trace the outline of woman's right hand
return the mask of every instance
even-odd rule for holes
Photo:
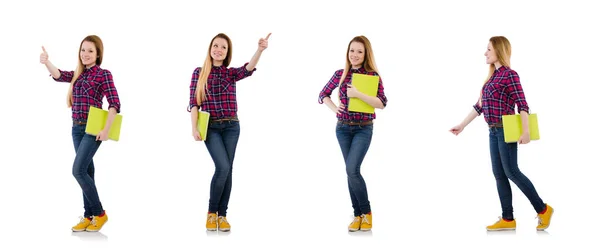
[[[452,127],[449,131],[455,135],[457,135],[461,133],[463,131],[464,127],[465,126],[463,126],[459,124],[459,125]]]
[[[42,47],[42,53],[40,55],[40,63],[43,64],[47,64],[49,62],[48,59],[49,58],[48,54],[45,49],[43,45]]]
[[[340,103],[341,104],[337,107],[336,114],[341,114],[341,112],[345,110],[345,108],[344,104]]]
[[[200,135],[199,131],[196,129],[194,130],[193,130],[192,134],[195,140],[197,141],[201,141],[203,140]]]

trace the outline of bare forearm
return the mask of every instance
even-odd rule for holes
[[[109,110],[107,120],[105,125],[104,128],[105,131],[109,132],[115,117],[117,113],[117,111],[114,107],[110,107]]]
[[[53,78],[57,79],[61,76],[60,72],[57,67],[53,65],[50,61],[47,61],[45,64],[46,67],[49,72],[52,76]]]
[[[191,122],[192,130],[195,131],[197,130],[197,127],[196,127],[198,120],[198,108],[199,107],[195,106],[191,109]]]
[[[465,127],[472,122],[475,118],[479,116],[478,112],[474,109],[471,110],[471,111],[465,118],[461,123],[461,125],[463,128]]]
[[[358,93],[358,98],[365,102],[371,106],[375,108],[382,109],[384,108],[383,102],[377,97],[375,97],[369,96],[363,93]]]
[[[259,60],[262,53],[262,51],[258,50],[257,50],[254,55],[251,59],[250,61],[246,66],[246,70],[251,71],[255,68]]]
[[[334,104],[330,97],[327,97],[323,98],[323,103],[326,104],[327,107],[335,113],[337,113],[337,109],[338,109],[337,105]]]
[[[529,125],[528,127],[529,122],[528,118],[529,114],[525,111],[521,111],[520,114],[522,125],[522,133],[529,133]]]

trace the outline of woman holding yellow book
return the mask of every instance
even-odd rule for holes
[[[482,88],[478,102],[474,105],[472,110],[460,124],[450,129],[451,133],[458,135],[472,121],[482,113],[489,127],[489,137],[492,168],[495,177],[502,210],[502,217],[494,224],[487,226],[488,231],[516,229],[516,222],[513,216],[512,193],[509,180],[513,181],[526,196],[538,214],[538,223],[537,230],[543,230],[549,227],[550,222],[554,209],[542,201],[532,183],[518,168],[517,159],[517,152],[518,144],[526,144],[530,142],[529,122],[528,118],[529,108],[517,72],[510,68],[511,46],[510,41],[501,35],[490,38],[485,54],[486,62],[489,66],[489,73],[485,83]],[[523,130],[518,142],[512,143],[506,143],[503,128],[502,115],[511,115],[515,113],[515,104],[518,108]]]
[[[95,168],[92,160],[102,141],[107,141],[112,123],[121,106],[118,94],[114,84],[111,71],[100,68],[102,62],[104,49],[102,41],[98,36],[90,35],[82,40],[79,50],[78,64],[75,71],[64,71],[57,68],[49,61],[49,57],[44,47],[40,56],[40,63],[44,64],[55,81],[60,82],[70,82],[67,98],[68,107],[71,107],[73,123],[72,134],[76,155],[73,166],[73,173],[83,192],[84,207],[85,211],[83,216],[78,224],[72,227],[72,231],[99,231],[108,219],[100,201],[94,178]],[[107,98],[109,105],[109,114],[104,129],[94,136],[85,133],[89,110],[91,106],[101,108],[103,96]]]
[[[370,110],[374,108],[383,109],[387,103],[387,99],[384,93],[383,85],[376,66],[370,41],[364,36],[357,36],[350,41],[347,48],[345,68],[336,71],[332,77],[319,94],[319,103],[324,103],[335,113],[338,120],[336,127],[336,134],[345,163],[349,189],[354,215],[354,219],[347,229],[351,231],[369,231],[372,227],[372,215],[365,182],[360,172],[361,164],[370,146],[373,130],[373,121],[376,117],[375,113]],[[356,76],[365,76],[377,76],[372,86],[374,95],[369,95],[358,90],[353,84]],[[334,89],[339,87],[339,106],[333,103],[330,97]],[[359,103],[364,104],[354,111],[348,107]]]
[[[227,211],[232,185],[232,170],[235,153],[240,131],[239,121],[237,115],[236,82],[252,75],[263,51],[268,47],[268,40],[270,33],[264,38],[259,39],[258,48],[251,60],[240,67],[228,67],[232,57],[232,43],[229,37],[223,33],[219,33],[211,40],[203,67],[197,67],[193,73],[190,88],[189,110],[191,114],[192,137],[199,142],[203,139],[215,165],[215,172],[211,181],[209,205],[206,224],[207,231],[229,231],[231,227],[226,218]],[[205,135],[198,130],[199,110],[209,114],[208,128]]]

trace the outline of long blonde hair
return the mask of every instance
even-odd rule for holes
[[[73,88],[76,81],[81,74],[85,68],[81,59],[80,53],[81,53],[82,46],[85,41],[89,42],[94,43],[97,52],[96,65],[101,65],[103,57],[103,42],[98,36],[94,35],[89,35],[81,41],[78,53],[78,63],[73,75],[68,92],[67,97],[67,103],[68,107],[72,107],[73,101]]]
[[[211,71],[212,70],[213,60],[211,56],[211,50],[213,42],[217,38],[221,38],[226,40],[228,44],[227,54],[223,62],[223,67],[228,67],[231,61],[232,53],[232,44],[231,40],[228,36],[223,33],[219,33],[212,39],[209,45],[207,55],[205,59],[204,64],[199,75],[195,93],[197,104],[200,105],[202,101],[206,100],[206,95],[207,81]]]
[[[503,66],[510,68],[511,46],[510,42],[506,37],[502,36],[494,36],[489,39],[489,43],[490,42],[495,53],[499,63]],[[485,80],[483,86],[489,81],[496,69],[494,63],[489,64],[489,70],[488,75]],[[482,89],[480,95],[479,101],[479,105],[482,106],[483,88]]]
[[[346,60],[345,67],[341,76],[339,85],[341,85],[345,79],[350,69],[351,65],[350,61],[349,56],[350,47],[353,42],[358,42],[363,44],[365,48],[365,55],[363,63],[363,66],[367,72],[375,72],[379,75],[379,72],[376,66],[373,52],[371,44],[367,37],[361,35],[355,37],[349,42],[346,55]]]

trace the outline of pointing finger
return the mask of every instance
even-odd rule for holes
[[[272,33],[270,33],[266,36],[265,40],[268,40],[270,36]]]

